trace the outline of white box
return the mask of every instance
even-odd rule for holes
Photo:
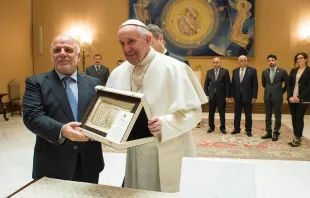
[[[80,128],[83,134],[91,138],[116,149],[122,149],[148,143],[155,141],[155,137],[150,132],[147,126],[147,121],[152,118],[149,106],[145,95],[141,93],[126,91],[100,86],[96,86],[97,95],[89,106],[82,120],[82,124]]]

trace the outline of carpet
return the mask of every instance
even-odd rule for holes
[[[207,133],[208,127],[208,119],[203,119],[201,123],[200,128],[196,128],[193,130],[194,134],[198,157],[209,157],[230,158],[253,159],[263,159],[286,160],[299,160],[310,161],[310,140],[303,137],[302,145],[301,147],[293,148],[286,144],[294,138],[293,131],[286,125],[282,124],[281,129],[281,133],[278,141],[274,142],[270,139],[264,140],[259,138],[265,134],[265,122],[260,120],[253,120],[253,127],[252,131],[253,137],[247,137],[244,130],[244,121],[241,121],[241,133],[236,135],[231,135],[230,132],[233,131],[233,120],[226,120],[226,129],[228,134],[224,135],[219,130],[219,120],[215,120],[216,130],[212,133]],[[103,152],[126,152],[126,150],[116,150],[110,147],[103,145]]]

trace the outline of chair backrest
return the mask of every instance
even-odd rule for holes
[[[14,80],[10,82],[8,88],[9,86],[9,97],[10,101],[16,100],[20,100],[20,83]]]

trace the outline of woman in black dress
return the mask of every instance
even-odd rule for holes
[[[292,123],[295,137],[293,141],[288,143],[292,147],[297,147],[301,145],[302,137],[304,126],[304,116],[306,112],[309,105],[308,102],[310,102],[310,69],[308,65],[307,66],[308,60],[308,56],[305,52],[300,52],[295,55],[294,60],[296,67],[291,70],[290,75],[290,82],[288,88],[288,96],[289,106],[291,114],[292,119]]]

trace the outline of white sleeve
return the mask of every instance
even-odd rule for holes
[[[172,139],[185,133],[191,130],[196,127],[196,126],[201,120],[201,114],[202,112],[201,107],[197,108],[188,110],[182,110],[175,112],[175,113],[162,116],[159,117],[161,121],[162,127],[161,137],[162,138],[158,137],[157,138],[159,142],[163,142]]]
[[[66,125],[63,125],[60,131],[59,135],[59,139],[58,140],[59,144],[63,144],[66,138],[62,137],[62,133],[63,127]]]

